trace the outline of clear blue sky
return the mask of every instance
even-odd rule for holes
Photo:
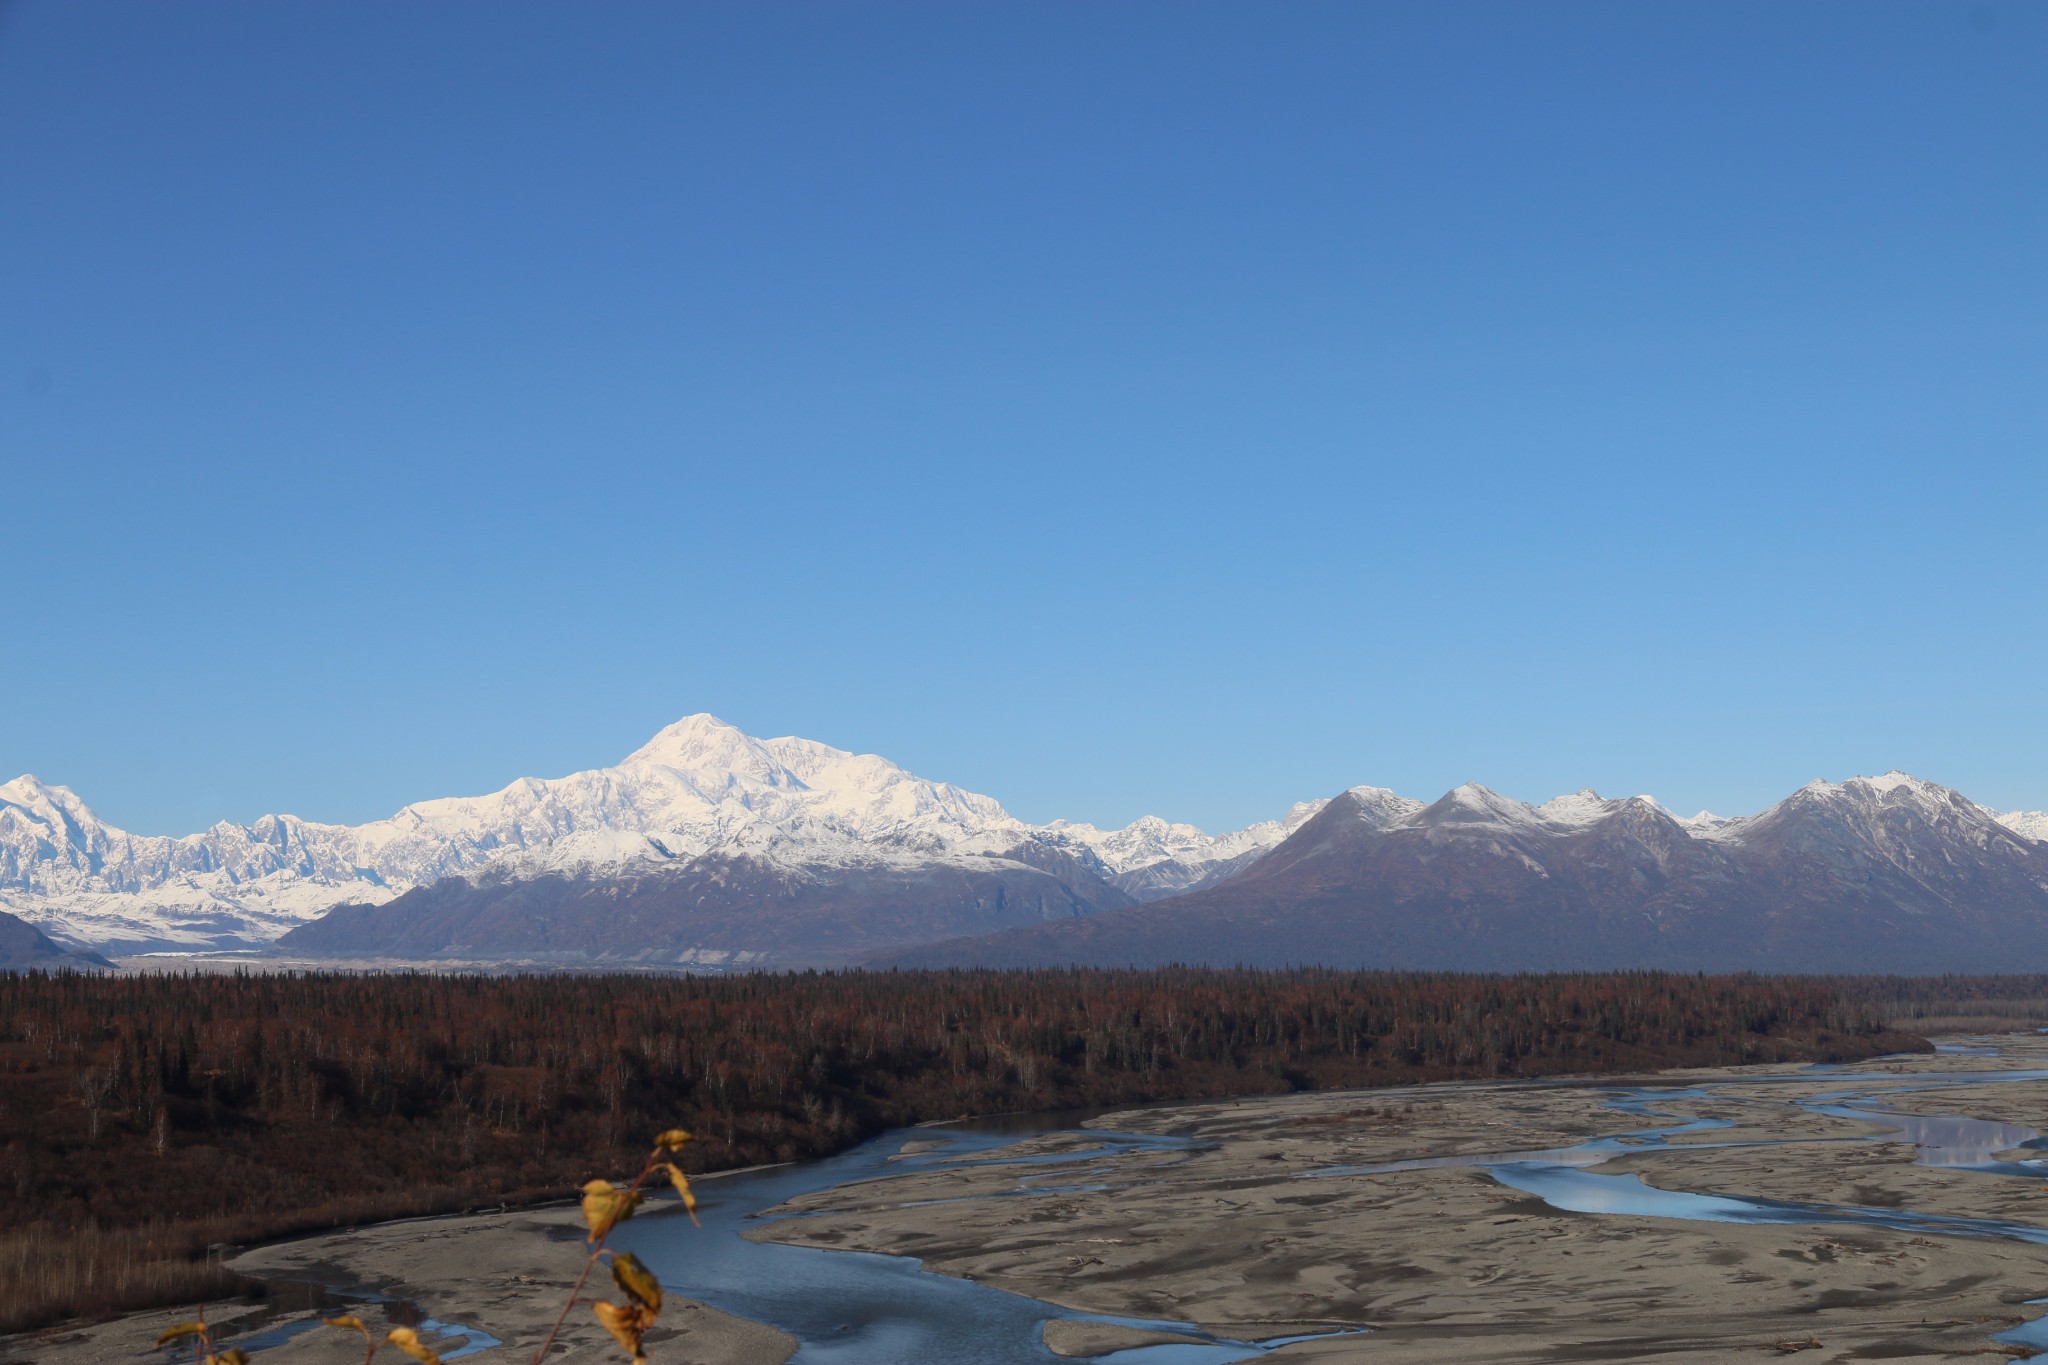
[[[999,796],[1020,816],[1122,822],[1147,811],[1227,827],[1360,782],[1427,797],[1469,778],[1531,800],[1583,786],[1741,813],[1812,779],[1904,767],[2001,806],[2048,807],[2048,5],[2038,3],[790,4],[107,4],[45,0],[0,9],[0,519],[8,606],[0,640],[0,768],[70,784],[117,824],[172,833],[279,809],[336,821],[614,761],[672,718],[708,709],[757,734],[803,733]]]

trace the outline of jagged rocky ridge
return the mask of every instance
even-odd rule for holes
[[[1151,964],[1178,961],[1275,965],[1314,962],[1413,968],[1528,970],[1650,966],[1679,969],[1855,972],[2034,971],[2048,969],[2048,844],[2030,835],[2038,816],[1999,817],[1949,789],[1895,772],[1882,777],[1810,784],[1759,816],[1675,818],[1647,798],[1610,801],[1586,791],[1533,807],[1468,784],[1427,805],[1370,787],[1346,792],[1243,873],[1202,891],[1069,924],[1037,926],[888,954],[882,960],[901,965]]]
[[[552,780],[523,779],[492,795],[421,802],[386,820],[350,828],[277,815],[179,838],[132,835],[101,822],[75,793],[25,776],[0,786],[0,905],[64,941],[119,952],[260,947],[342,905],[342,923],[410,955],[613,954],[673,957],[700,950],[711,958],[764,951],[703,927],[716,904],[742,915],[758,900],[764,928],[777,906],[855,923],[866,913],[900,925],[866,936],[865,944],[911,942],[1022,922],[1020,917],[1090,913],[1210,884],[1278,842],[1320,805],[1298,806],[1284,818],[1220,836],[1150,817],[1113,832],[1066,822],[1037,827],[1011,817],[994,799],[916,777],[885,760],[797,738],[758,740],[700,714],[673,724],[617,765]],[[605,943],[532,922],[542,900],[572,905],[591,889],[706,908],[693,929],[651,941]],[[452,906],[526,907],[483,912],[473,931],[454,928]],[[342,948],[338,923],[293,946]],[[411,894],[394,919],[371,911]],[[763,942],[803,936],[798,921],[784,934],[757,935]],[[431,887],[438,910],[426,911],[419,893]]]

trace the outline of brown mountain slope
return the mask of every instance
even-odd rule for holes
[[[1066,923],[1046,924],[881,956],[888,965],[1326,964],[1482,970],[1550,970],[1645,966],[1692,970],[2001,971],[2048,969],[2048,846],[2017,836],[1953,791],[1894,776],[1803,790],[1763,815],[1706,833],[1685,827],[1647,800],[1603,802],[1584,793],[1567,809],[1525,807],[1478,786],[1461,787],[1428,807],[1390,807],[1385,792],[1348,792],[1240,876],[1202,892]]]

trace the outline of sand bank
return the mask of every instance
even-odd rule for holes
[[[389,1296],[396,1304],[349,1303],[324,1310],[357,1314],[379,1335],[390,1326],[414,1324],[421,1309],[439,1321],[482,1329],[505,1344],[477,1357],[480,1365],[530,1360],[562,1306],[583,1263],[581,1217],[572,1207],[510,1213],[398,1221],[260,1247],[232,1259],[233,1268],[260,1279],[359,1285]],[[795,1339],[775,1329],[731,1316],[692,1301],[671,1297],[646,1346],[659,1365],[781,1365],[797,1349]],[[0,1338],[0,1357],[13,1365],[128,1365],[147,1357],[162,1327],[191,1316],[183,1311],[134,1315],[108,1324]],[[261,1365],[361,1365],[361,1338],[323,1326],[261,1351]],[[549,1361],[617,1365],[625,1357],[580,1303],[566,1322]],[[217,1308],[208,1317],[226,1327],[223,1343],[305,1315],[303,1311],[274,1317],[264,1309],[237,1306]],[[379,1354],[378,1365],[411,1365],[393,1349]],[[463,1343],[452,1338],[428,1343],[450,1353]],[[592,1286],[606,1292],[611,1287],[600,1269]]]
[[[1193,1321],[1240,1338],[1264,1338],[1339,1326],[1371,1326],[1371,1335],[1282,1347],[1271,1360],[1521,1362],[1599,1360],[1942,1360],[2007,1354],[1989,1335],[2040,1313],[2023,1301],[2048,1294],[2048,1248],[1988,1238],[1929,1237],[1875,1227],[1739,1225],[1560,1211],[1466,1166],[1300,1180],[1307,1170],[1493,1150],[1559,1147],[1656,1123],[1605,1108],[1593,1091],[1550,1087],[1442,1087],[1399,1092],[1310,1095],[1130,1111],[1095,1121],[1102,1128],[1184,1134],[1214,1145],[1198,1152],[1120,1156],[1046,1177],[1046,1184],[1108,1186],[986,1200],[1044,1172],[992,1165],[930,1171],[809,1196],[796,1204],[809,1215],[753,1234],[811,1245],[912,1254],[938,1270],[1091,1312]],[[1919,1166],[1912,1143],[1841,1141],[1881,1132],[1882,1123],[1804,1113],[1787,1102],[1840,1087],[1840,1080],[1811,1074],[1768,1088],[1735,1082],[1757,1075],[1796,1076],[1789,1067],[1662,1073],[1659,1085],[1705,1087],[1706,1098],[1658,1101],[1660,1111],[1735,1119],[1738,1128],[1696,1135],[1695,1143],[1792,1134],[1809,1141],[1767,1147],[1648,1151],[1600,1168],[1671,1189],[1913,1209],[2048,1225],[2048,1188],[2036,1181]],[[2048,1120],[2048,1086],[2031,1083],[1897,1095],[1897,1107],[1920,1112]],[[2048,1066],[2048,1048],[2029,1038],[2007,1059],[1943,1056],[1884,1063],[1903,1091],[1930,1072]],[[1075,1140],[1050,1136],[1018,1145],[1019,1156]],[[925,1198],[969,1201],[904,1208]]]

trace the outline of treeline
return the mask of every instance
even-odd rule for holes
[[[1846,993],[1895,1026],[1920,1033],[1987,1032],[2011,1031],[2030,1026],[2048,1026],[2048,976],[2037,974],[1983,975],[1951,975],[1908,977],[1841,977],[1836,984]]]
[[[702,1170],[824,1155],[892,1126],[963,1115],[1299,1089],[1793,1059],[1847,1059],[1915,1046],[1842,984],[1805,979],[1623,973],[1535,976],[1172,969],[1147,971],[934,972],[733,977],[332,975],[184,976],[0,975],[0,1223],[19,1245],[0,1244],[0,1329],[184,1295],[195,1282],[164,1267],[209,1245],[388,1217],[561,1196],[592,1174],[623,1169],[656,1130],[681,1125],[700,1135],[689,1157]],[[72,1281],[114,1264],[137,1265],[131,1290]],[[81,1269],[58,1273],[68,1245]]]

